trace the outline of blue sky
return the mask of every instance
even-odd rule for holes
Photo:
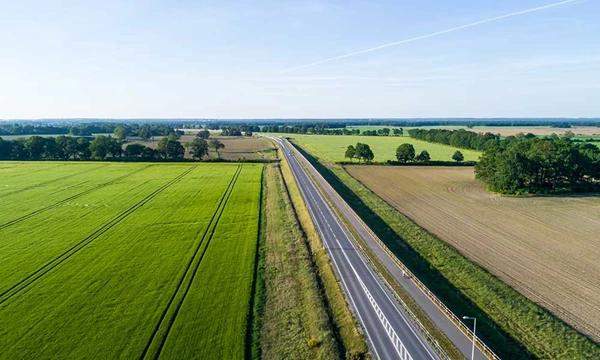
[[[292,71],[283,71],[321,60],[552,3],[540,0],[298,1],[45,1],[2,1],[0,16],[0,118],[45,118],[90,117],[124,118],[145,117],[227,118],[437,117],[599,117],[600,113],[600,0],[581,0],[448,33]]]

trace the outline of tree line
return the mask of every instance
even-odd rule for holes
[[[91,136],[94,134],[109,134],[118,131],[124,131],[130,136],[137,136],[149,139],[153,136],[165,136],[176,131],[173,127],[165,124],[144,124],[136,123],[130,124],[109,122],[111,123],[94,123],[62,125],[38,125],[14,123],[0,125],[0,136],[5,135],[9,136],[30,135],[60,135],[83,136]]]
[[[408,130],[409,136],[419,140],[446,145],[458,148],[476,150],[482,150],[489,146],[496,144],[500,141],[500,136],[488,132],[486,133],[478,133],[462,129],[458,130],[436,129],[418,129],[417,128]]]
[[[600,191],[600,150],[597,146],[587,143],[575,143],[567,137],[554,136],[547,138],[527,138],[523,136],[505,140],[487,147],[475,167],[475,176],[486,184],[490,191],[508,194],[575,192]]]
[[[276,133],[302,134],[325,135],[342,135],[383,136],[402,136],[404,132],[403,128],[382,128],[374,130],[361,130],[357,128],[350,129],[338,124],[335,128],[330,128],[331,124],[317,124],[313,125],[307,124],[293,124],[291,125],[275,125],[263,126],[261,131],[265,132]]]
[[[0,159],[5,160],[107,160],[125,159],[132,160],[181,159],[185,156],[185,146],[194,159],[200,160],[209,154],[209,149],[213,148],[218,155],[218,150],[226,146],[217,139],[212,138],[208,141],[198,136],[183,146],[179,140],[181,135],[175,131],[157,142],[156,149],[136,143],[127,144],[124,148],[124,142],[115,137],[102,135],[97,136],[91,140],[86,137],[75,137],[63,135],[56,137],[50,137],[32,136],[26,139],[22,138],[14,140],[5,140],[0,137]]]
[[[417,162],[426,163],[431,161],[431,157],[427,150],[423,150],[417,156],[414,146],[411,144],[405,143],[397,146],[395,157],[399,163]],[[356,145],[349,145],[346,150],[344,157],[349,159],[352,163],[353,159],[357,159],[359,163],[364,160],[367,163],[371,163],[375,157],[373,152],[368,144],[358,142]],[[464,158],[463,154],[458,150],[453,154],[452,159],[457,162],[462,162]]]

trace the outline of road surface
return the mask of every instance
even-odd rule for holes
[[[291,151],[291,145],[280,138],[272,137],[281,147],[295,177],[308,209],[328,251],[335,269],[339,276],[349,300],[370,344],[373,354],[377,359],[440,359],[422,335],[395,301],[383,284],[381,280],[366,263],[361,254],[355,247],[345,227],[331,208]]]

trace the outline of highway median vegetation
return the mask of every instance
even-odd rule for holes
[[[330,260],[318,234],[289,166],[282,155],[281,171],[294,209],[297,215],[308,244],[315,267],[323,296],[327,301],[327,307],[334,325],[332,334],[338,341],[343,359],[367,359],[368,350],[364,336],[360,330],[360,325],[356,322],[343,293],[341,286],[336,277]]]

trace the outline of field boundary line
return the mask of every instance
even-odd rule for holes
[[[77,176],[90,171],[94,171],[109,165],[105,164],[94,168],[68,175],[58,178],[50,180],[44,181],[40,183],[34,185],[28,186],[24,188],[0,195],[0,198],[2,198],[23,192],[40,187],[42,187],[50,183],[67,179],[73,177]]]
[[[238,167],[221,198],[217,207],[200,239],[192,256],[188,262],[184,272],[179,281],[178,284],[153,331],[151,336],[142,353],[139,359],[144,359],[150,357],[157,360],[166,342],[167,338],[194,280],[200,265],[210,243],[233,190],[236,184],[242,169],[242,165],[238,165]],[[154,354],[150,354],[153,344],[157,344],[157,341],[160,341]],[[165,325],[166,327],[162,334],[158,334]],[[182,286],[186,287],[181,294]],[[175,304],[179,294],[179,301]],[[170,310],[175,306],[174,311]],[[174,312],[169,316],[169,312]]]
[[[451,310],[438,299],[436,295],[427,288],[425,284],[420,281],[396,256],[366,224],[346,202],[320,173],[315,169],[316,174],[336,197],[347,210],[369,234],[388,255],[398,267],[404,271],[412,282],[432,301],[435,306],[447,316],[449,320],[453,323],[466,335],[470,338],[474,336],[473,331],[466,326]],[[479,337],[475,336],[477,346],[488,358],[496,360],[501,360]],[[294,144],[290,142],[296,154],[306,163],[311,163],[296,149]]]
[[[57,207],[69,201],[86,195],[104,187],[111,185],[121,180],[133,175],[146,169],[154,165],[148,165],[144,167],[136,170],[94,187],[74,195],[38,210],[32,212],[15,219],[9,221],[3,224],[0,224],[0,231],[6,228],[28,219],[34,216]]]
[[[30,286],[47,273],[64,262],[84,248],[130,215],[150,201],[156,196],[194,170],[198,166],[192,166],[179,175],[167,182],[135,204],[106,223],[79,242],[20,281],[2,293],[0,295],[0,305],[21,292]]]

